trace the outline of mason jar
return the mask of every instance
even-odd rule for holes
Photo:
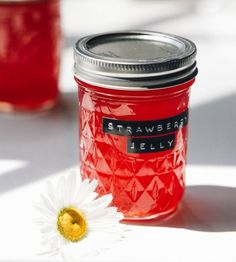
[[[58,82],[60,58],[60,41],[61,37],[60,22],[60,0],[0,0],[0,70],[1,74],[0,85],[0,111],[31,110],[38,110],[51,108],[57,101],[59,93]]]
[[[99,183],[97,191],[100,195],[112,193],[113,197],[113,203],[124,215],[127,220],[159,219],[173,213],[177,208],[183,195],[185,186],[185,173],[188,135],[189,101],[190,89],[195,80],[197,74],[196,59],[196,47],[194,43],[182,37],[163,33],[139,31],[127,31],[93,35],[82,38],[76,44],[74,50],[75,67],[74,65],[75,80],[78,84],[79,92],[79,145],[81,174],[83,178],[97,179]]]

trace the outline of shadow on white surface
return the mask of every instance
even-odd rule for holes
[[[74,166],[77,164],[78,158],[77,118],[77,93],[67,93],[62,96],[61,101],[57,107],[50,111],[38,113],[21,113],[12,115],[10,114],[0,114],[0,160],[15,160],[22,161],[26,164],[22,167],[6,172],[0,176],[0,194],[31,183],[48,176]]]
[[[183,228],[200,231],[215,232],[225,232],[236,231],[236,188],[228,187],[216,186],[201,185],[197,186],[187,186],[185,196],[181,208],[171,220],[163,224],[164,226],[171,227]]]
[[[190,129],[189,141],[188,156],[188,163],[198,165],[227,165],[236,166],[236,98],[236,94],[232,94],[231,96],[225,97],[190,109],[190,123],[189,127]]]
[[[186,189],[185,195],[181,206],[177,212],[170,218],[164,222],[156,221],[155,220],[143,223],[139,222],[134,223],[135,225],[148,226],[168,227],[173,228],[181,228],[198,231],[209,232],[229,232],[236,231],[236,188],[228,187],[217,186],[201,185],[196,186],[188,186]]]

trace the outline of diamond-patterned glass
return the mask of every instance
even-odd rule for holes
[[[117,206],[119,210],[124,213],[127,218],[138,217],[142,218],[169,212],[174,210],[177,206],[182,197],[184,189],[184,177],[186,160],[187,138],[187,125],[175,132],[176,138],[174,149],[161,152],[143,153],[127,153],[127,137],[108,134],[103,132],[102,125],[102,121],[103,117],[122,120],[156,120],[171,117],[181,113],[188,109],[188,105],[189,95],[188,88],[179,88],[175,90],[158,92],[151,93],[147,91],[137,92],[125,95],[121,91],[113,92],[98,92],[80,85],[79,90],[80,140],[80,153],[81,173],[83,178],[87,177],[90,179],[96,178],[100,182],[97,190],[100,195],[112,193],[113,197],[113,205]]]

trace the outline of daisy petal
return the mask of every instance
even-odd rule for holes
[[[57,214],[57,210],[54,205],[53,205],[49,199],[42,194],[41,193],[41,198],[44,206],[48,208],[47,209],[51,211],[51,213],[56,214]]]
[[[41,212],[41,215],[47,218],[54,217],[55,215],[53,212],[46,207],[41,205],[42,204],[36,203],[35,202],[34,207],[40,214]]]
[[[40,232],[43,233],[49,233],[56,232],[56,230],[53,226],[52,228],[52,225],[49,225],[41,227]]]
[[[73,169],[70,173],[67,178],[66,184],[66,188],[68,196],[68,200],[70,204],[73,199],[73,194],[71,194],[71,192],[75,192],[76,190],[77,182],[77,178],[78,174],[77,174],[76,170]]]
[[[87,216],[89,220],[101,218],[106,217],[111,217],[115,216],[117,212],[117,208],[115,207],[111,207],[109,208],[97,210],[97,212],[93,212],[86,210],[87,212],[86,211],[86,216]]]
[[[51,181],[47,181],[46,185],[46,189],[48,196],[48,197],[56,208],[58,209],[60,208],[58,204],[58,203],[57,199],[58,200],[55,193],[55,187],[53,187],[53,185]]]
[[[78,192],[77,201],[75,201],[79,204],[78,205],[87,200],[87,199],[90,195],[94,193],[93,191],[94,191],[98,184],[98,181],[96,180],[92,180],[94,181],[90,182],[90,184],[88,179],[85,179],[82,183],[80,188]]]
[[[99,208],[106,208],[111,202],[113,198],[111,194],[107,194],[109,195],[106,195],[96,199],[97,200],[91,201],[92,202],[86,204],[86,203],[85,201],[85,206],[90,209],[92,210],[93,209],[94,211]],[[83,208],[83,203],[82,206]]]

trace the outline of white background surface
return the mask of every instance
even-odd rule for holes
[[[131,29],[147,29],[178,34],[191,39],[197,44],[199,73],[196,83],[192,89],[190,134],[186,192],[182,206],[178,214],[171,220],[158,225],[136,226],[128,226],[131,230],[126,239],[114,248],[89,259],[93,261],[222,261],[236,261],[236,151],[236,63],[236,6],[235,1],[200,0],[202,1],[166,0],[161,1],[149,0],[67,0],[62,3],[63,30],[65,38],[63,52],[61,82],[63,92],[61,105],[48,113],[8,115],[10,114],[0,114],[0,261],[43,261],[36,254],[40,238],[37,229],[32,223],[32,202],[37,198],[46,179],[77,165],[77,96],[72,74],[73,59],[72,54],[72,45],[80,37],[87,34],[110,30]]]

